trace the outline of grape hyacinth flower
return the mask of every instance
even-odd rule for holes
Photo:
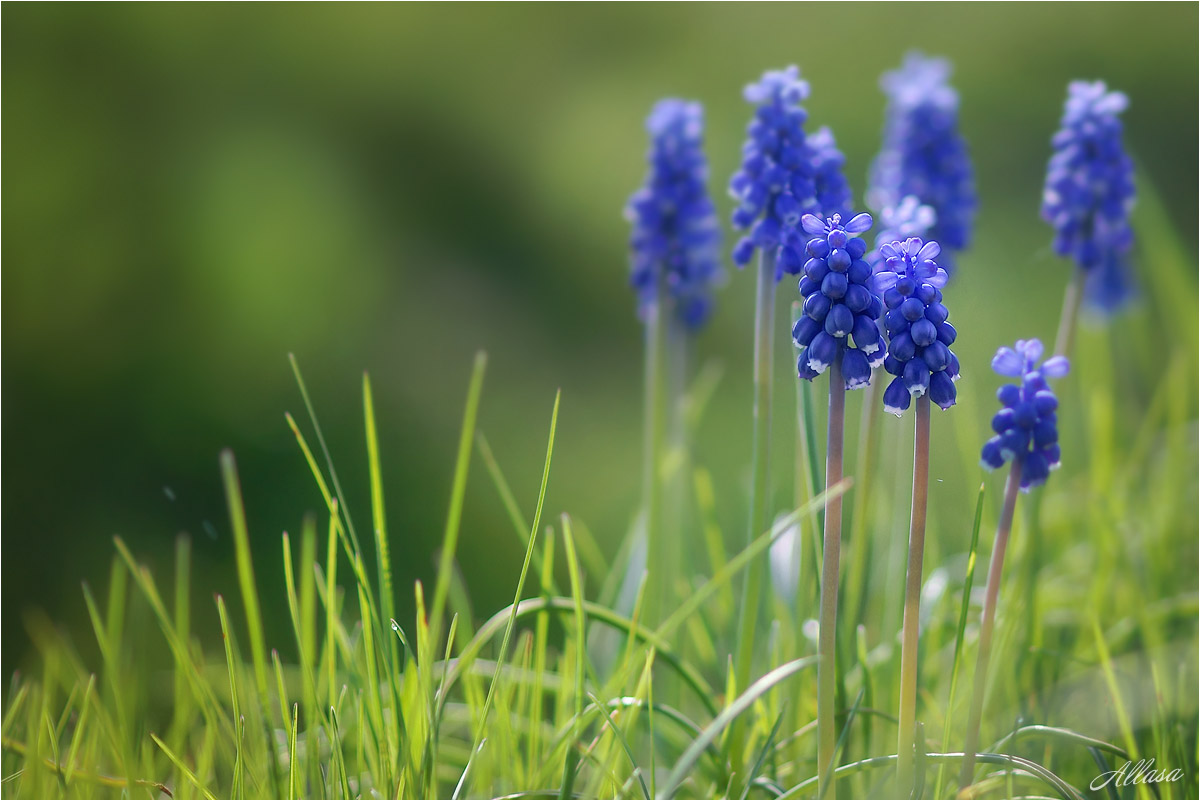
[[[882,270],[875,277],[875,291],[881,293],[888,310],[884,316],[884,325],[889,339],[887,355],[883,362],[884,369],[894,377],[885,391],[883,399],[885,410],[900,417],[909,406],[912,398],[926,395],[944,411],[956,402],[955,382],[960,377],[958,359],[949,349],[956,339],[956,330],[948,321],[948,312],[942,301],[941,288],[946,284],[947,274],[934,260],[940,253],[939,243],[914,237],[881,246],[880,253],[883,260]]]
[[[979,648],[959,785],[963,789],[973,783],[975,759],[979,742],[983,700],[1004,558],[1011,530],[1019,489],[1027,492],[1045,481],[1060,459],[1056,414],[1057,400],[1046,379],[1064,377],[1069,369],[1068,358],[1055,355],[1039,365],[1044,349],[1039,339],[1019,340],[1014,348],[1000,347],[992,361],[993,369],[1002,376],[1020,379],[1020,383],[1005,385],[997,393],[1003,407],[992,421],[996,435],[982,447],[982,464],[989,470],[1011,463],[987,579],[987,585],[979,632]]]
[[[673,432],[683,430],[680,419],[688,335],[704,324],[712,310],[712,289],[722,276],[720,265],[720,231],[714,207],[707,191],[708,167],[703,148],[703,110],[698,103],[668,98],[657,103],[645,123],[651,138],[645,184],[629,201],[625,213],[634,225],[631,237],[631,284],[637,293],[639,315],[645,324],[645,438],[643,464],[647,572],[651,577],[652,592],[647,605],[652,616],[666,607],[667,588],[674,586],[675,546],[670,541],[674,532],[664,525],[662,482],[659,475],[664,447],[664,407],[671,407]],[[671,368],[670,401],[664,401],[664,373],[667,362]]]
[[[798,286],[804,298],[803,313],[793,326],[793,340],[802,349],[797,364],[799,377],[810,381],[829,368],[830,374],[825,488],[829,490],[842,481],[846,390],[869,386],[872,368],[882,363],[886,353],[884,340],[876,322],[882,311],[882,300],[872,291],[873,271],[864,258],[867,245],[857,236],[872,227],[872,218],[866,213],[855,215],[844,223],[838,213],[824,220],[808,213],[800,219],[801,229],[811,237],[804,247],[808,257]],[[835,686],[834,660],[842,530],[842,500],[840,495],[825,501],[818,645],[818,797],[826,797],[835,751],[836,734],[834,696]]]
[[[734,247],[733,260],[740,268],[749,263],[756,249],[772,257],[776,264],[775,279],[779,280],[783,273],[797,274],[802,266],[803,240],[797,228],[802,214],[820,212],[813,149],[806,139],[804,127],[808,112],[799,104],[809,96],[809,84],[799,77],[798,67],[791,66],[783,71],[767,71],[758,83],[748,85],[743,93],[745,99],[756,106],[755,117],[749,125],[740,168],[730,180],[730,194],[738,204],[732,216],[735,228],[751,230]]]
[[[992,425],[996,434],[982,447],[981,462],[987,470],[996,469],[1009,462],[1021,461],[1020,489],[1026,492],[1043,483],[1060,462],[1057,425],[1057,399],[1046,379],[1064,377],[1070,368],[1066,356],[1053,356],[1038,367],[1043,351],[1042,342],[1034,339],[1017,341],[1015,348],[1000,347],[992,362],[992,367],[999,375],[1020,379],[1020,384],[1007,384],[999,389],[997,396],[1003,407],[993,418]]]
[[[883,76],[881,86],[889,98],[882,148],[872,166],[868,202],[874,210],[898,205],[906,195],[913,195],[936,211],[936,222],[927,233],[943,247],[943,268],[953,272],[952,255],[966,248],[970,242],[976,205],[973,171],[966,144],[958,132],[959,96],[948,83],[952,69],[948,61],[912,52],[907,55],[902,67]]]
[[[873,272],[864,258],[867,246],[857,235],[869,229],[873,219],[867,214],[858,214],[843,224],[840,214],[823,220],[813,215],[805,215],[801,222],[803,230],[812,236],[804,247],[808,257],[798,286],[804,299],[804,314],[793,327],[793,341],[801,350],[797,364],[799,377],[810,380],[821,374],[836,360],[847,390],[868,386],[871,378],[871,369],[883,363],[886,353],[883,339],[876,322],[882,311],[882,302],[872,289]]]
[[[707,191],[708,167],[703,148],[703,110],[699,103],[669,98],[658,102],[645,123],[651,137],[645,186],[632,195],[625,212],[633,224],[630,242],[632,254],[631,285],[635,289],[642,318],[657,296],[662,280],[677,316],[690,331],[700,328],[708,319],[712,309],[712,289],[721,280],[720,255],[721,234],[714,206]]]
[[[946,410],[956,403],[955,381],[960,377],[958,359],[949,349],[957,337],[940,293],[948,276],[935,260],[941,251],[938,242],[912,237],[880,246],[879,252],[883,262],[875,278],[875,290],[882,293],[888,310],[883,318],[889,341],[883,368],[894,377],[882,396],[885,410],[900,416],[910,406],[911,398],[917,397],[914,444],[913,483],[901,656],[901,681],[898,726],[897,791],[906,798],[912,794],[915,757],[916,679],[918,660],[920,608],[928,492],[931,402]]]
[[[1071,258],[1078,266],[1067,292],[1055,352],[1065,355],[1069,352],[1081,293],[1090,307],[1105,313],[1115,312],[1132,297],[1134,289],[1127,259],[1134,240],[1129,218],[1135,199],[1132,161],[1123,148],[1120,115],[1128,106],[1128,97],[1121,92],[1109,91],[1103,82],[1071,82],[1060,126],[1052,141],[1054,151],[1048,163],[1040,215],[1055,228],[1054,249],[1058,255]]]
[[[759,252],[759,267],[756,286],[754,365],[754,450],[748,542],[753,542],[767,527],[771,512],[768,488],[774,324],[775,286],[784,273],[797,274],[803,266],[804,237],[798,226],[803,214],[820,212],[817,172],[821,172],[822,195],[831,202],[839,202],[841,189],[832,172],[840,160],[830,135],[817,136],[818,151],[807,141],[804,126],[808,114],[800,104],[808,97],[809,88],[794,65],[782,70],[765,72],[760,80],[745,87],[742,97],[755,107],[742,150],[740,167],[730,180],[729,191],[736,204],[732,220],[735,228],[749,231],[733,248],[733,262],[743,268]],[[754,625],[761,602],[766,555],[749,564],[742,599],[735,673],[742,678],[750,676],[755,644]],[[742,739],[736,725],[731,739],[739,749]]]

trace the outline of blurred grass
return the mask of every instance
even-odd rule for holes
[[[1071,538],[1065,518],[1106,492],[1122,465],[1096,462],[1092,485],[1078,477],[1045,503],[1041,521],[1057,534],[1041,554],[1132,562],[1194,588],[1191,516],[1182,521],[1163,503],[1192,472],[1176,447],[1195,448],[1193,352],[1173,349],[1167,390],[1154,389],[1162,365],[1156,321],[1194,305],[1197,159],[1195,6],[1115,3],[1099,7],[910,5],[486,7],[466,15],[437,6],[322,8],[95,6],[5,8],[2,66],[6,118],[4,351],[3,674],[30,655],[23,613],[41,607],[84,636],[87,616],[74,588],[81,577],[103,585],[111,533],[123,534],[162,577],[169,574],[174,532],[191,531],[196,586],[234,594],[234,549],[214,457],[222,444],[237,450],[261,579],[281,586],[276,534],[324,502],[309,485],[278,412],[298,404],[283,354],[299,353],[355,509],[371,501],[356,407],[339,401],[364,366],[374,374],[381,450],[389,460],[383,496],[393,510],[395,585],[432,579],[443,510],[428,498],[449,498],[461,391],[473,350],[487,346],[494,376],[479,421],[520,492],[531,494],[542,458],[528,401],[563,387],[565,404],[549,510],[570,508],[612,555],[638,499],[640,333],[625,284],[625,225],[618,210],[642,174],[642,119],[654,98],[676,92],[706,103],[715,194],[735,165],[746,114],[739,87],[768,67],[797,62],[812,83],[811,121],[834,127],[859,195],[883,116],[876,79],[912,46],[952,58],[982,199],[976,243],[952,289],[965,375],[954,419],[938,418],[931,490],[930,565],[961,552],[977,474],[963,470],[990,413],[985,361],[999,342],[1052,333],[1066,271],[1048,252],[1049,231],[1036,217],[1043,169],[1068,79],[1099,76],[1132,97],[1126,137],[1140,164],[1139,265],[1148,303],[1138,335],[1085,338],[1081,369],[1091,382],[1115,353],[1124,392],[1073,435],[1088,443],[1085,425],[1121,439],[1147,407],[1174,429],[1165,442],[1152,426],[1137,441],[1139,456],[1172,460],[1118,508],[1121,549]],[[697,350],[726,368],[694,447],[718,491],[713,521],[738,542],[749,468],[749,277],[735,274]],[[478,610],[506,604],[522,543],[490,533],[506,525],[504,507],[480,480],[468,486],[459,559]],[[787,507],[791,453],[776,447],[776,500]],[[269,602],[262,610],[267,630],[287,630],[287,606]],[[199,635],[218,630],[207,604],[189,621]],[[778,380],[775,408],[790,409],[792,388]],[[885,419],[883,464],[896,433]],[[1129,509],[1146,509],[1145,526],[1130,522]],[[776,353],[791,356],[782,325]],[[412,616],[404,591],[396,614]],[[874,559],[873,582],[888,568]]]

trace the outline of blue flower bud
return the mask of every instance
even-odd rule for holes
[[[913,359],[905,364],[903,378],[906,387],[910,393],[916,396],[922,396],[929,388],[930,372],[923,360]]]
[[[899,310],[905,319],[910,322],[914,322],[921,319],[925,314],[925,304],[916,297],[908,297],[900,305]]]
[[[822,324],[810,317],[805,315],[799,318],[793,328],[792,334],[793,340],[797,347],[805,347],[809,345],[814,337],[822,328]]]
[[[818,374],[823,373],[838,355],[838,340],[826,332],[821,330],[814,338],[806,350],[809,366]]]
[[[850,283],[844,273],[834,272],[830,272],[824,278],[821,285],[821,292],[828,297],[834,300],[839,300],[844,297]]]
[[[937,340],[937,329],[932,323],[922,317],[910,326],[910,334],[914,342],[917,346],[922,348],[931,344]]]
[[[823,323],[833,304],[833,301],[818,290],[806,298],[804,302],[803,307],[805,314],[815,320]]]
[[[1005,463],[1005,459],[1001,453],[998,436],[987,441],[982,449],[981,456],[981,464],[985,469],[992,470],[999,468]]]
[[[938,341],[934,342],[923,348],[922,357],[930,371],[933,373],[944,371],[949,364],[950,352],[946,346]],[[948,375],[946,379],[952,381]]]
[[[859,350],[855,348],[845,348],[842,363],[842,373],[847,389],[855,389],[869,385],[871,376],[871,368],[865,355]]]
[[[945,372],[935,372],[930,376],[929,389],[929,396],[932,402],[945,411],[956,403],[956,387],[954,381],[949,378]]]
[[[899,417],[909,408],[911,401],[911,396],[902,378],[897,377],[890,382],[884,393],[883,402],[885,411]]]
[[[856,314],[860,314],[866,311],[871,304],[871,300],[872,296],[870,292],[864,285],[858,284],[849,284],[845,291],[843,302]],[[875,318],[869,318],[873,323]]]
[[[842,340],[851,333],[855,320],[853,313],[843,304],[835,303],[826,317],[825,322],[825,330],[829,335]]]

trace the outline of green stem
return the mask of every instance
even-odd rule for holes
[[[1084,270],[1077,267],[1074,271],[1065,291],[1063,307],[1055,342],[1054,355],[1070,356],[1073,347],[1075,332],[1082,294],[1082,286],[1084,278]]]
[[[775,254],[767,248],[760,253],[756,290],[753,381],[754,385],[753,418],[753,466],[750,503],[750,515],[747,542],[751,543],[767,529],[769,517],[768,479],[773,360],[775,280]],[[747,686],[750,682],[755,644],[759,638],[756,627],[763,591],[763,577],[769,554],[764,553],[749,563],[741,603],[738,650],[735,671],[739,686]],[[739,765],[742,748],[741,724],[737,723],[731,733],[735,769]]]
[[[646,516],[647,569],[648,579],[648,612],[652,620],[657,620],[667,607],[667,599],[670,588],[664,571],[669,560],[665,556],[663,539],[661,483],[659,473],[662,464],[663,428],[662,394],[664,337],[667,312],[665,305],[665,281],[659,279],[655,300],[646,309],[645,330],[644,421],[643,487]]]
[[[1014,459],[1007,481],[1003,506],[997,529],[996,539],[990,563],[979,637],[979,649],[964,749],[965,755],[959,779],[960,788],[965,788],[973,782],[975,756],[978,748],[983,701],[986,688],[986,677],[990,655],[995,613],[997,603],[1004,557],[1010,535],[1018,489],[1019,489],[1023,460],[1019,456]]]
[[[905,797],[911,797],[913,785],[915,719],[918,658],[920,597],[921,593],[928,492],[928,477],[931,403],[927,392],[917,399],[916,406],[912,500],[906,589],[903,622],[899,715],[897,791]]]
[[[667,420],[666,427],[667,449],[666,463],[670,468],[665,477],[664,548],[662,553],[670,555],[670,577],[674,583],[690,576],[692,567],[688,549],[683,541],[683,534],[687,525],[687,490],[690,467],[686,413],[689,345],[689,333],[677,314],[672,314],[667,325],[666,341],[667,403]],[[673,592],[676,588],[673,582],[667,590]]]
[[[868,584],[865,579],[871,549],[866,541],[870,503],[875,472],[872,468],[878,447],[880,411],[881,377],[877,375],[864,390],[860,440],[855,463],[856,484],[849,540],[854,552],[847,579],[848,601],[852,604],[848,620],[855,626],[864,619]]]
[[[754,353],[753,450],[753,467],[750,504],[750,516],[747,543],[752,542],[767,529],[769,514],[768,486],[769,446],[772,382],[772,349],[774,334],[775,255],[764,250],[760,256],[756,296]],[[739,631],[739,644],[736,668],[738,680],[747,683],[751,674],[754,646],[758,638],[755,631],[762,595],[762,579],[768,556],[764,554],[750,563],[743,593]]]
[[[842,500],[840,496],[827,503],[825,508],[818,652],[818,756],[819,798],[827,798],[831,789],[836,745],[835,696],[836,675],[835,655],[842,510]],[[843,444],[846,387],[841,371],[839,350],[830,367],[828,430],[826,465],[826,489],[843,480]]]

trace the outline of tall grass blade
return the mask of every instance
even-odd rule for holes
[[[456,553],[463,505],[470,461],[470,457],[487,358],[485,353],[480,351],[476,355],[465,408],[452,487],[451,498],[441,550],[441,554],[430,614],[430,629],[435,639],[441,637],[444,612],[451,574]]]

